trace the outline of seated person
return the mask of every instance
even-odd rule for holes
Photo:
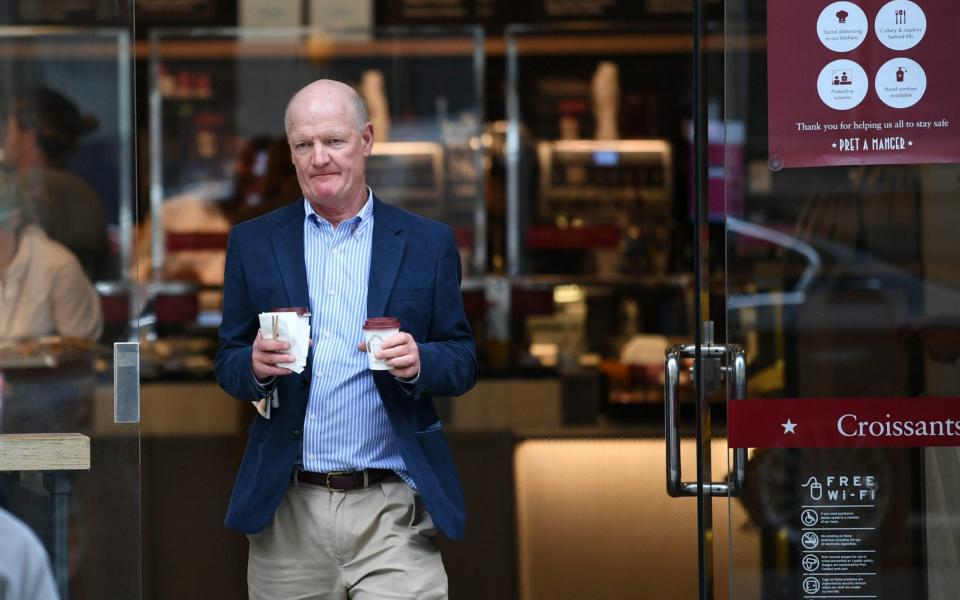
[[[4,159],[15,172],[22,192],[30,198],[37,224],[41,226],[49,237],[69,249],[78,259],[91,281],[108,277],[110,255],[105,209],[99,196],[90,185],[67,169],[80,138],[94,131],[99,126],[96,117],[82,113],[72,101],[57,91],[46,87],[38,87],[17,92],[6,118],[4,141]]]
[[[55,335],[73,338],[98,339],[102,329],[102,318],[98,296],[75,256],[62,245],[49,239],[42,229],[32,223],[32,211],[15,182],[8,176],[0,175],[0,340],[20,340]]]

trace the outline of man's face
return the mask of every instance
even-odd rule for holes
[[[303,195],[319,210],[336,212],[341,209],[359,208],[366,198],[364,169],[366,158],[372,149],[372,126],[368,123],[358,131],[354,103],[347,93],[334,87],[317,86],[303,91],[292,103],[289,110],[288,137],[292,159]]]

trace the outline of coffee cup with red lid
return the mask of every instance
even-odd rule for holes
[[[376,358],[376,353],[382,349],[383,341],[388,338],[400,332],[400,323],[398,319],[394,317],[373,317],[368,319],[364,322],[363,329],[364,340],[366,343],[370,370],[388,370],[391,368],[384,360]]]

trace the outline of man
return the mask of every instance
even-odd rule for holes
[[[226,525],[249,534],[248,583],[251,598],[381,598],[428,599],[448,597],[446,577],[433,535],[437,528],[451,538],[461,538],[466,517],[459,482],[431,397],[461,395],[474,385],[476,374],[475,348],[462,305],[459,256],[450,228],[381,203],[365,185],[364,167],[374,140],[363,101],[347,84],[322,79],[303,88],[288,102],[285,125],[293,162],[304,199],[234,228],[229,238],[225,271],[223,317],[215,369],[219,384],[234,397],[250,402],[269,397],[269,418],[256,415],[226,517]],[[286,342],[264,338],[258,331],[258,313],[285,306],[310,306],[312,347],[304,371],[297,376],[277,364],[293,361]],[[397,316],[402,332],[386,339],[377,355],[391,366],[390,371],[369,371],[361,329],[366,317]]]

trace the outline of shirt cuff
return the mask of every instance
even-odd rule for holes
[[[253,378],[258,395],[260,398],[270,395],[274,388],[276,383],[276,377],[272,376],[263,381],[259,380],[254,373],[251,366],[251,375]]]
[[[420,375],[420,371],[419,368],[417,374],[412,378],[405,378],[396,376],[394,377],[397,382],[400,386],[402,390],[408,394],[412,394],[419,379]]]

